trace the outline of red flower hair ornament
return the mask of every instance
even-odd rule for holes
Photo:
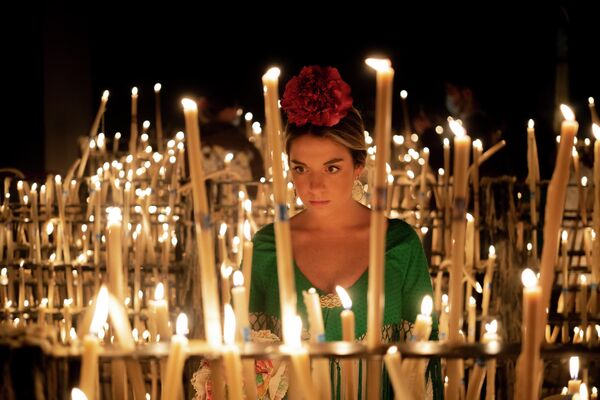
[[[353,100],[350,94],[351,90],[349,85],[343,81],[337,69],[333,67],[307,66],[302,68],[300,74],[292,78],[286,85],[281,105],[287,115],[288,122],[300,126],[309,123],[316,126],[325,126],[330,127],[335,125],[347,115],[348,111],[352,106]]]

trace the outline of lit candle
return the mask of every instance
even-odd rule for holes
[[[78,388],[76,387],[74,387],[71,392],[71,400],[88,400],[88,398],[84,392]]]
[[[593,186],[594,193],[593,214],[593,231],[595,234],[595,239],[593,240],[592,251],[591,286],[593,290],[591,292],[591,313],[596,314],[597,312],[597,288],[600,281],[600,238],[597,237],[600,235],[600,126],[595,122],[592,127],[593,134],[595,138],[594,145]]]
[[[133,87],[131,91],[131,115],[130,132],[129,153],[135,157],[137,153],[137,138],[138,134],[137,111],[138,87]]]
[[[579,393],[581,382],[582,381],[577,379],[579,371],[580,363],[579,357],[570,357],[569,362],[569,368],[571,380],[568,381],[568,394],[574,394]]]
[[[455,135],[454,144],[453,212],[452,217],[452,262],[450,270],[449,295],[450,299],[449,305],[450,309],[448,339],[455,343],[459,341],[459,330],[462,320],[461,315],[463,300],[462,280],[465,250],[465,222],[468,169],[471,141],[465,130],[458,122],[452,120],[448,123]],[[458,399],[460,384],[460,360],[448,360],[447,366],[449,382],[448,391],[448,396],[450,400]]]
[[[46,321],[46,316],[48,309],[48,298],[42,298],[39,305],[38,306],[38,314],[37,321],[39,326],[45,331]],[[4,296],[1,300],[5,301],[5,300]],[[2,284],[1,282],[0,285]]]
[[[345,289],[338,285],[336,287],[336,291],[342,303],[344,309],[340,314],[342,326],[342,340],[353,344],[355,340],[355,317],[354,313],[351,309],[352,305],[351,299]],[[346,358],[341,361],[342,365],[342,393],[346,394],[342,398],[349,399],[355,399],[358,393],[358,389],[355,380],[355,362],[350,358]]]
[[[476,301],[474,297],[470,296],[469,299],[467,316],[468,314],[467,343],[475,343],[476,325]]]
[[[401,90],[400,95],[402,107],[403,114],[404,130],[405,136],[408,138],[411,133],[410,121],[409,116],[407,102],[407,98],[408,94],[406,90]],[[406,144],[408,145],[409,144],[405,139]]]
[[[466,228],[465,251],[465,264],[464,268],[467,274],[471,275],[473,271],[473,262],[475,254],[474,251],[475,222],[473,215],[467,212],[466,217]],[[468,299],[472,293],[472,289],[471,285],[467,285],[466,296],[465,298]],[[467,305],[467,311],[468,309],[468,303]]]
[[[323,317],[320,304],[320,299],[318,294],[314,288],[311,288],[307,291],[303,291],[303,297],[307,312],[311,342],[316,343],[324,342],[325,340]]]
[[[201,292],[200,296],[204,302],[203,306],[205,333],[208,343],[214,346],[221,346],[221,326],[217,280],[214,268],[214,251],[212,233],[212,223],[209,211],[204,181],[203,158],[201,153],[200,132],[198,122],[198,112],[197,105],[192,99],[182,99],[184,110],[188,142],[188,153],[193,194],[194,216],[198,253],[200,257],[200,269]]]
[[[222,352],[223,362],[227,382],[228,392],[228,399],[239,400],[243,399],[242,392],[242,365],[238,346],[235,344],[236,328],[236,317],[230,304],[225,304],[224,309],[224,327]]]
[[[547,199],[544,222],[544,243],[540,266],[540,285],[542,292],[542,303],[538,310],[538,327],[545,327],[547,320],[545,309],[549,306],[551,291],[553,282],[556,256],[558,248],[558,233],[562,222],[569,172],[569,164],[573,140],[578,128],[573,112],[566,105],[561,105],[561,110],[565,118],[561,126],[561,137],[555,168],[547,192]],[[543,339],[543,331],[539,330],[537,339],[539,344]]]
[[[598,399],[598,390],[595,386],[593,387],[592,388],[591,399]]]
[[[584,336],[584,342],[587,338],[586,336],[588,321],[587,323],[588,317],[588,309],[587,311],[588,296],[587,292],[588,288],[587,282],[587,278],[585,274],[580,274],[580,309],[582,324],[581,328],[584,333],[583,338]]]
[[[221,294],[222,304],[230,303],[231,299],[230,286],[230,277],[233,272],[233,268],[231,265],[221,264],[220,270],[221,280]]]
[[[119,141],[121,137],[121,133],[120,132],[116,132],[114,136],[113,143],[113,155],[117,156],[115,155],[117,154],[119,147]]]
[[[539,166],[534,126],[534,122],[531,118],[528,122],[527,131],[527,140],[528,148],[527,152],[528,158],[528,176],[527,178],[529,186],[530,196],[530,216],[532,228],[533,259],[537,261],[537,226],[538,222],[537,209],[537,204],[538,204],[536,192],[537,192],[537,184],[540,178],[539,173]]]
[[[495,400],[495,386],[496,364],[496,359],[491,357],[486,363],[487,374],[486,395],[486,400]],[[498,324],[496,320],[492,320],[492,323],[485,323],[485,332],[482,339],[482,343],[488,343],[497,344],[500,340],[500,339],[497,333]]]
[[[124,301],[125,297],[122,254],[122,246],[121,242],[122,236],[122,227],[121,223],[122,219],[121,209],[116,207],[111,207],[108,209],[107,236],[106,244],[107,248],[107,272],[109,285],[111,293],[117,297],[120,301]]]
[[[161,84],[157,82],[154,86],[155,98],[155,118],[157,139],[157,147],[159,152],[163,152],[163,133],[162,120],[160,100],[160,96]]]
[[[539,338],[541,334],[537,331],[545,326],[541,327],[537,326],[538,321],[538,308],[541,307],[541,297],[542,293],[535,273],[530,269],[525,269],[522,274],[522,280],[524,287],[523,292],[522,345],[521,355],[519,357],[517,372],[517,392],[521,399],[538,399],[537,373],[538,369],[540,344]]]
[[[253,243],[251,239],[251,229],[250,224],[247,219],[244,223],[244,233],[245,239],[243,247],[243,259],[242,270],[247,300],[249,297],[250,287],[252,275],[252,267],[253,247]]]
[[[432,325],[432,321],[431,314],[433,306],[433,302],[431,296],[427,295],[422,299],[421,309],[421,313],[417,315],[412,331],[413,333],[410,341],[428,341],[431,333]]]
[[[448,295],[443,293],[442,298],[442,302],[441,313],[439,321],[439,340],[444,341],[448,339],[448,320],[449,316]]]
[[[486,265],[486,272],[484,278],[482,306],[482,317],[488,316],[490,299],[491,295],[492,283],[496,259],[495,248],[493,245],[490,245],[488,255],[488,261]]]
[[[238,341],[242,341],[246,342],[250,341],[250,333],[251,329],[249,324],[248,307],[246,288],[244,285],[244,277],[241,271],[238,270],[233,273],[233,284],[234,286],[231,290],[233,305],[235,312],[237,331],[237,335]]]
[[[185,313],[180,313],[177,319],[176,326],[176,334],[172,336],[165,372],[161,398],[166,399],[178,399],[182,389],[182,376],[184,364],[187,356],[188,340],[185,335],[188,333],[188,319]]]
[[[162,341],[163,340],[167,340],[171,338],[171,330],[168,323],[169,319],[168,302],[164,298],[164,285],[160,282],[156,285],[154,297],[154,301],[149,301],[150,308],[154,317],[157,329]]]
[[[407,388],[403,378],[402,371],[401,356],[396,346],[390,346],[388,349],[384,357],[384,361],[393,387],[395,398],[399,399],[412,398],[410,392]]]
[[[598,115],[595,108],[595,102],[593,97],[589,97],[588,100],[588,106],[590,110],[592,123],[596,124],[600,124],[600,120],[598,117]]]
[[[311,378],[310,367],[310,362],[308,352],[306,348],[302,346],[301,341],[302,322],[300,317],[296,315],[289,320],[285,327],[289,331],[283,335],[288,338],[288,341],[282,345],[282,352],[287,353],[291,360],[294,377],[297,383],[295,386],[302,389],[304,398],[309,399],[319,399],[318,392],[315,387]]]
[[[79,387],[86,395],[88,399],[92,399],[96,398],[98,378],[98,355],[100,351],[100,340],[97,335],[100,330],[102,330],[108,316],[109,294],[106,286],[102,285],[96,298],[95,305],[95,309],[88,333],[83,337],[82,352],[82,356]]]
[[[376,87],[375,134],[377,153],[375,163],[373,188],[370,187],[372,194],[372,206],[369,253],[368,284],[367,302],[369,306],[367,312],[367,347],[373,349],[381,343],[382,335],[384,304],[384,281],[385,239],[387,224],[385,213],[387,193],[386,165],[389,161],[390,154],[392,93],[394,72],[390,60],[369,58],[366,63],[377,71],[376,78]],[[367,363],[367,398],[376,398],[380,397],[381,377],[381,360],[370,358]]]
[[[286,338],[286,334],[295,331],[285,327],[296,315],[296,292],[292,258],[291,233],[286,203],[286,188],[283,170],[281,140],[282,129],[280,112],[278,106],[278,80],[280,73],[279,68],[271,68],[262,77],[265,107],[266,126],[268,133],[269,143],[271,147],[273,179],[273,192],[275,204],[275,234],[277,253],[277,271],[284,342],[288,343],[290,339]]]

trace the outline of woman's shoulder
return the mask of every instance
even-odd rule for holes
[[[400,219],[388,219],[387,238],[386,236],[387,244],[386,248],[390,249],[404,244],[411,244],[415,242],[420,243],[418,236],[413,227],[404,221]]]
[[[275,246],[275,239],[274,224],[270,223],[265,225],[258,230],[254,235],[253,239],[254,247],[267,246]]]

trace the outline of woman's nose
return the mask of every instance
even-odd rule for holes
[[[318,173],[312,173],[310,177],[310,187],[311,189],[315,189],[323,187],[324,185],[323,177]]]

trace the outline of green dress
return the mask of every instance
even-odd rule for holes
[[[421,301],[426,294],[432,295],[432,287],[425,255],[420,241],[412,227],[403,221],[396,219],[389,219],[386,237],[385,272],[385,300],[382,339],[384,343],[405,341],[410,335],[410,330],[420,310]],[[274,224],[268,224],[255,234],[249,309],[254,330],[267,329],[280,337],[280,305],[278,287]],[[320,296],[325,332],[325,341],[338,341],[342,338],[340,313],[343,309],[336,293],[327,293],[315,288]],[[368,269],[359,278],[347,291],[353,302],[352,308],[356,321],[355,336],[359,342],[366,337],[367,308]],[[303,327],[307,327],[307,314],[302,292],[310,289],[313,285],[294,263],[294,272],[297,295],[297,308],[303,322]],[[443,392],[440,363],[438,358],[430,360],[427,370],[427,380],[433,390],[433,399],[443,399]],[[393,399],[393,393],[387,374],[384,375],[382,399]],[[431,340],[437,340],[437,322],[434,318]],[[359,395],[362,390],[359,378]],[[332,371],[336,368],[334,360]]]

